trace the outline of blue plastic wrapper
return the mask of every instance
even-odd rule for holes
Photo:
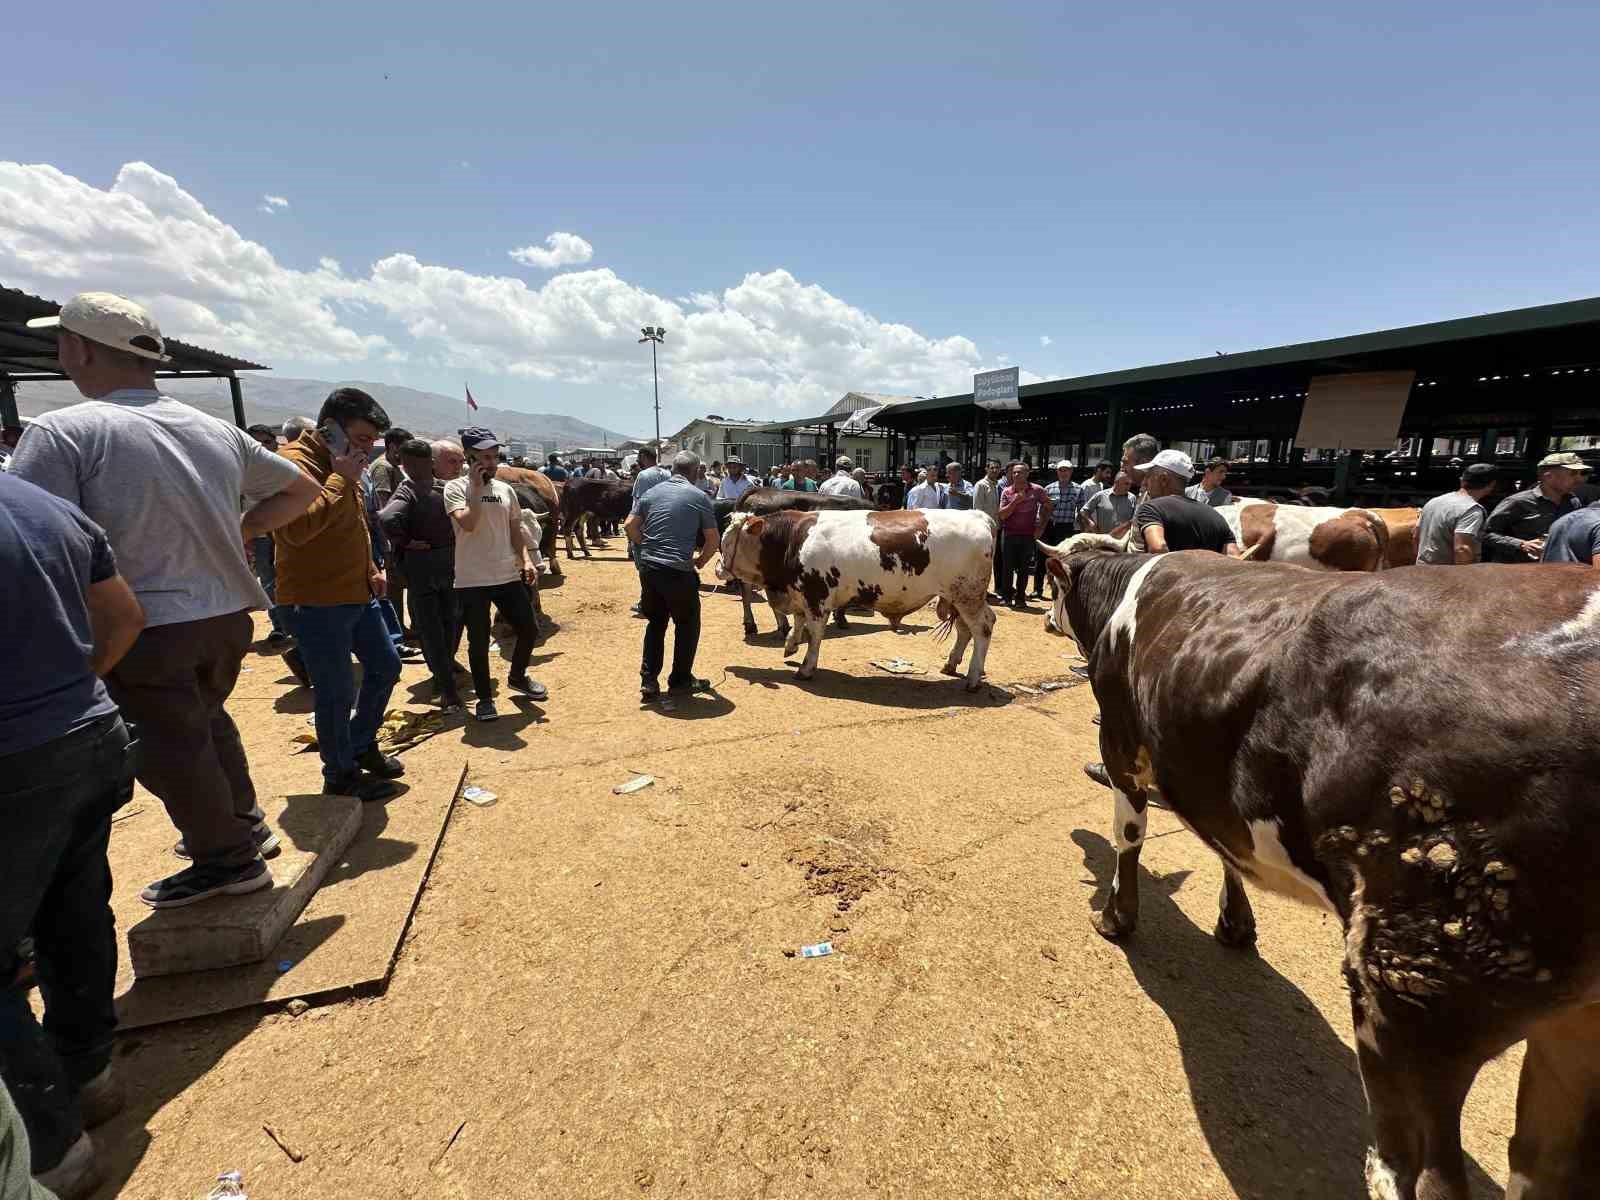
[[[806,958],[816,958],[833,954],[833,948],[831,942],[824,942],[801,947],[801,957]]]

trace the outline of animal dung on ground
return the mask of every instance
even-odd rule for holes
[[[869,665],[893,674],[905,675],[910,674],[926,674],[926,669],[902,658],[872,660]]]
[[[637,775],[625,783],[617,786],[612,789],[613,794],[622,795],[631,794],[653,785],[655,781],[654,777],[647,775]]]

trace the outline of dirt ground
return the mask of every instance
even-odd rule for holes
[[[127,1033],[118,1050],[133,1102],[101,1135],[111,1179],[99,1195],[161,1200],[203,1196],[218,1171],[240,1168],[251,1199],[345,1197],[983,1196],[1320,1198],[1358,1196],[1366,1122],[1331,919],[1256,892],[1260,954],[1230,952],[1211,939],[1221,870],[1169,812],[1153,811],[1143,863],[1141,928],[1125,946],[1095,936],[1086,912],[1110,880],[1109,797],[1078,770],[1096,752],[1089,688],[970,696],[936,670],[944,655],[926,609],[897,634],[875,615],[828,634],[817,680],[798,684],[771,632],[746,643],[735,599],[707,593],[698,665],[717,691],[664,711],[638,707],[636,577],[615,540],[542,595],[559,628],[534,657],[549,703],[519,702],[498,724],[456,728],[406,752],[410,763],[469,764],[469,781],[499,794],[491,808],[458,801],[386,994],[303,1012],[258,1009]],[[281,701],[293,682],[262,655],[234,707],[266,790],[314,791],[316,759],[274,753],[304,721],[304,706]],[[1501,1195],[1520,1052],[1488,1066],[1470,1098],[1463,1132],[1481,1197]],[[1069,680],[1070,643],[1045,635],[1042,614],[1000,613],[987,676],[999,685]],[[929,669],[926,675],[887,675],[868,661],[899,656]],[[622,797],[610,790],[641,771],[656,785]],[[163,861],[117,883],[132,889],[172,867]],[[790,957],[799,946],[830,939],[832,957]],[[296,1163],[262,1131],[267,1124],[302,1158]]]

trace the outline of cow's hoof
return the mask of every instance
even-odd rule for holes
[[[800,681],[810,681],[814,676],[814,672],[808,674],[803,668],[797,672],[796,678]]]
[[[957,676],[961,674],[958,667],[953,664],[947,663],[940,667],[941,673],[948,676]],[[977,686],[976,683],[968,686],[968,690],[976,690]]]
[[[744,624],[744,633],[746,637],[754,637],[759,635],[759,628],[754,622]]]
[[[1257,931],[1254,924],[1238,925],[1228,922],[1225,917],[1219,917],[1214,930],[1214,937],[1221,944],[1235,949],[1250,950],[1255,948],[1257,940]]]
[[[1122,917],[1114,908],[1095,912],[1091,916],[1091,923],[1095,930],[1105,939],[1115,941],[1123,939],[1134,932],[1135,922]]]

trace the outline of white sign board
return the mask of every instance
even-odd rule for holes
[[[1391,371],[1318,376],[1311,379],[1294,445],[1300,448],[1378,450],[1394,448],[1408,396],[1415,377],[1415,371]]]
[[[1013,367],[973,374],[974,401],[977,406],[991,410],[1020,410],[1020,404],[1018,392],[1019,380],[1019,367]]]

